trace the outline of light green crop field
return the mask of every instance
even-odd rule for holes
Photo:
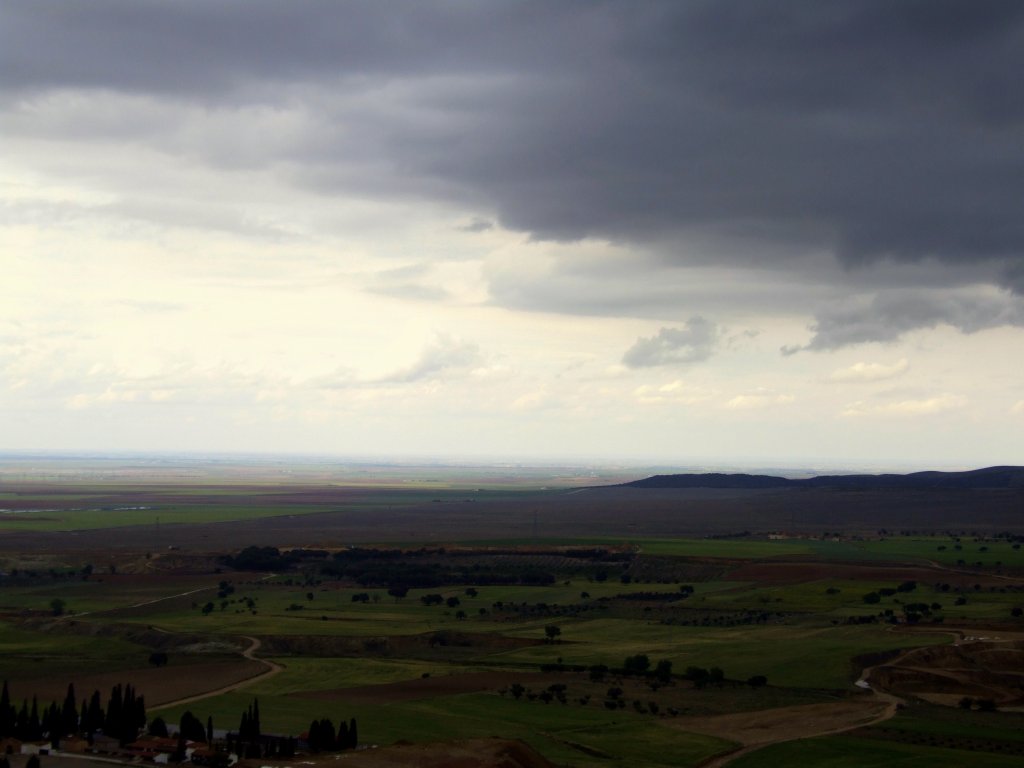
[[[0,589],[0,611],[50,611],[51,600],[58,599],[65,601],[63,621],[73,620],[75,614],[113,611],[144,603],[151,603],[147,608],[154,614],[159,611],[161,602],[171,596],[190,592],[216,590],[217,578],[210,576],[187,576],[149,580],[142,578],[105,576],[101,577],[63,579]]]
[[[927,564],[931,562],[954,567],[962,560],[964,566],[994,568],[997,563],[1010,568],[1024,567],[1024,547],[1014,548],[1012,543],[1004,539],[976,539],[963,536],[958,543],[951,535],[930,537],[893,535],[879,538],[862,540],[846,539],[838,541],[796,538],[769,540],[765,538],[724,538],[720,539],[607,537],[590,539],[572,538],[466,540],[457,543],[467,546],[526,546],[540,544],[548,546],[625,546],[647,555],[695,558],[760,559],[800,556],[812,556],[831,561],[896,562],[912,564]]]
[[[994,568],[998,562],[1007,567],[1024,567],[1024,548],[1014,549],[1012,543],[1003,539],[988,539],[978,540],[964,535],[959,542],[949,536],[921,537],[896,535],[874,540],[833,542],[825,541],[810,543],[815,554],[831,559],[849,559],[882,560],[901,562],[935,562],[947,566],[956,566],[960,560],[966,565],[973,566],[980,562],[985,569]]]
[[[679,584],[655,585],[570,580],[549,586],[479,586],[476,598],[467,595],[465,586],[410,590],[407,597],[397,600],[382,589],[288,586],[280,582],[252,583],[233,583],[236,591],[224,600],[209,593],[198,594],[189,601],[177,600],[153,604],[145,613],[131,616],[131,620],[156,624],[165,630],[230,634],[304,634],[366,636],[415,634],[443,629],[458,629],[466,631],[504,632],[509,625],[493,621],[490,616],[496,602],[560,605],[579,603],[595,604],[600,598],[652,590],[679,593]],[[428,594],[441,594],[444,598],[457,597],[460,603],[455,609],[444,605],[424,606],[419,597]],[[734,587],[732,582],[696,584],[695,595],[708,594]],[[527,624],[536,637],[543,638],[543,627],[555,619]],[[115,612],[96,616],[96,620],[124,620],[130,617]],[[352,602],[352,596],[363,591],[375,599],[368,603]],[[200,609],[208,601],[215,605],[212,613],[204,615]],[[38,607],[45,607],[47,601],[41,596],[32,598]],[[47,587],[46,595],[59,593],[59,587]],[[256,613],[247,607],[246,598],[252,598]],[[467,614],[466,620],[455,617],[460,609]],[[210,577],[210,587],[214,586],[218,577]],[[481,617],[480,608],[489,612]]]
[[[813,688],[848,688],[855,672],[850,660],[856,655],[898,648],[947,643],[951,639],[942,635],[921,635],[910,639],[887,631],[885,625],[828,626],[774,625],[712,628],[667,626],[619,619],[597,619],[565,622],[561,625],[563,643],[530,647],[502,654],[505,661],[552,663],[560,656],[566,664],[618,664],[627,656],[646,652],[652,659],[669,659],[678,671],[692,665],[708,668],[718,666],[732,679],[743,680],[755,675],[766,675],[773,685]]]
[[[1017,742],[1024,744],[1024,712],[985,712],[917,703],[877,727],[882,730],[941,737],[953,736],[972,739]]]
[[[254,696],[278,696],[315,691],[326,691],[357,686],[386,684],[418,679],[426,675],[442,675],[450,673],[456,668],[450,663],[422,661],[411,659],[392,659],[356,657],[281,657],[274,660],[285,668],[284,673],[258,681],[246,689]]]
[[[847,580],[825,580],[782,586],[758,586],[753,584],[697,596],[696,601],[701,607],[735,610],[803,612],[827,615],[855,615],[878,612],[878,606],[866,605],[862,599],[865,594],[883,588],[897,586],[890,582],[855,581]],[[828,589],[839,590],[833,594],[829,594]]]
[[[898,586],[897,582],[868,581],[844,579],[815,581],[781,586],[760,586],[749,584],[718,591],[697,592],[692,606],[726,610],[777,611],[813,614],[824,620],[875,614],[889,609],[897,616],[903,615],[903,605],[921,603],[928,605],[933,615],[947,621],[963,619],[1006,619],[1013,607],[1024,605],[1024,591],[1008,587],[986,587],[961,591],[950,589],[944,591],[933,584],[919,584],[914,590],[881,597],[878,603],[866,603],[863,597],[869,593]],[[957,605],[958,598],[967,601],[962,605]]]
[[[388,744],[400,739],[416,742],[492,736],[499,727],[502,737],[524,739],[553,762],[583,767],[608,765],[609,761],[656,766],[691,766],[734,746],[729,742],[701,735],[685,733],[662,726],[656,718],[623,710],[609,711],[595,707],[515,701],[492,694],[471,694],[389,704],[346,706],[343,696],[335,701],[310,700],[295,696],[284,698],[261,696],[259,700],[263,729],[296,734],[307,729],[313,718],[330,717],[334,722],[356,716],[362,742],[370,744]],[[161,711],[161,717],[175,722],[186,708],[203,719],[209,714],[217,727],[234,727],[242,712],[254,700],[252,695],[236,693]],[[592,751],[589,755],[581,746]]]
[[[731,768],[776,768],[780,766],[800,766],[804,768],[886,768],[893,766],[913,768],[1003,768],[1021,764],[1021,758],[986,752],[949,749],[844,736],[794,741],[766,747],[739,758],[730,764]]]
[[[102,672],[140,666],[146,662],[148,651],[142,647],[115,637],[101,637],[38,632],[16,627],[6,622],[0,622],[0,679],[15,681],[27,681],[42,677],[55,677],[77,675],[84,669],[94,672]]]

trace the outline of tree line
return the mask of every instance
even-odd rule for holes
[[[131,685],[114,685],[104,708],[99,690],[78,704],[73,684],[69,684],[63,704],[52,702],[41,711],[37,698],[33,697],[30,705],[26,698],[19,708],[11,703],[7,681],[4,681],[0,697],[0,738],[12,737],[24,741],[40,741],[48,738],[54,748],[59,748],[60,739],[81,733],[91,740],[97,731],[118,739],[123,744],[134,740],[147,721],[144,697],[136,693]]]

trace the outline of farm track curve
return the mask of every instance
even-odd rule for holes
[[[241,654],[244,658],[264,665],[264,671],[247,679],[201,693],[188,696],[152,707],[151,710],[156,711],[209,698],[238,690],[258,681],[262,681],[278,674],[285,668],[281,665],[267,659],[259,658],[255,654],[261,646],[261,642],[257,637],[242,636],[251,643]]]

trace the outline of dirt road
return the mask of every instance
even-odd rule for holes
[[[794,740],[839,734],[884,722],[895,715],[903,700],[887,692],[873,689],[871,695],[858,700],[777,708],[755,712],[734,714],[703,718],[681,719],[674,722],[673,726],[686,731],[702,733],[739,742],[741,746],[732,752],[717,756],[702,764],[701,768],[722,768],[742,756],[770,745]],[[865,684],[875,667],[864,668],[858,682]],[[912,649],[897,657],[897,661],[917,650]]]
[[[263,681],[281,672],[285,668],[275,662],[254,656],[261,646],[261,641],[257,638],[244,636],[251,643],[242,653],[243,657],[261,664],[265,667],[264,671],[248,679],[202,693],[164,703],[155,707],[150,707],[151,711],[157,711],[175,706],[205,699],[244,688],[257,681]]]

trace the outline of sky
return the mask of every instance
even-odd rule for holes
[[[470,1],[0,0],[0,450],[231,451],[466,458],[963,467],[1024,462],[1024,5],[1018,2],[754,0]]]

